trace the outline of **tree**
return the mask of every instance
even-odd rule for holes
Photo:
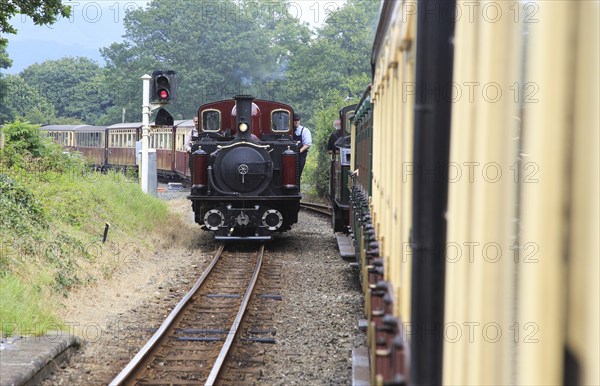
[[[74,118],[89,123],[96,123],[112,104],[112,95],[107,85],[104,70],[95,62],[85,57],[68,57],[57,60],[51,60],[32,65],[23,70],[20,75],[31,87],[35,87],[42,96],[53,105],[57,116],[63,118]]]
[[[0,119],[0,123],[3,122],[6,112],[5,103],[4,103],[6,95],[7,89],[7,85],[4,79],[4,76],[0,70],[0,72],[0,103]],[[0,39],[0,69],[4,69],[9,68],[12,64],[12,62],[8,55],[6,50],[7,40]]]
[[[62,0],[11,0],[9,1],[3,1],[0,5],[0,33],[5,34],[14,34],[18,31],[9,23],[10,18],[16,14],[21,14],[30,16],[36,25],[46,25],[54,23],[59,15],[66,18],[70,15],[70,6],[62,4]],[[0,43],[6,43],[7,39],[0,37]]]
[[[0,69],[4,69],[9,68],[12,64],[12,60],[10,59],[6,50],[7,42],[7,40],[4,40],[0,39]]]
[[[311,162],[309,166],[309,182],[314,189],[313,193],[320,197],[325,197],[328,193],[330,157],[326,150],[328,139],[333,130],[333,121],[339,117],[339,111],[344,107],[357,103],[359,98],[348,99],[346,93],[332,88],[326,95],[325,98],[320,99],[316,107],[312,119],[313,125],[313,145],[310,150],[313,153]]]
[[[309,39],[309,29],[290,17],[284,2],[275,4],[271,1],[227,0],[221,1],[173,0],[168,2],[155,0],[150,3],[147,8],[134,10],[128,13],[125,19],[125,42],[114,44],[102,50],[113,87],[119,90],[111,114],[113,119],[120,118],[122,107],[127,109],[126,120],[140,120],[141,102],[141,76],[157,69],[175,70],[178,74],[179,89],[177,99],[168,109],[177,118],[190,118],[201,104],[212,100],[229,98],[238,93],[250,93],[259,97],[269,98],[276,81],[283,78],[288,52]]]
[[[359,96],[369,82],[371,69],[370,60],[379,6],[378,2],[373,1],[349,0],[345,5],[330,14],[322,28],[318,30],[318,37],[308,45],[301,48],[299,53],[292,57],[288,73],[288,86],[293,97],[293,102],[301,111],[303,116],[310,117],[321,98],[325,97],[330,90],[336,89],[350,98]],[[355,79],[364,79],[365,83],[361,84]]]
[[[0,104],[0,124],[19,119],[36,124],[50,123],[56,119],[54,108],[44,97],[39,94],[37,89],[29,85],[20,76],[10,75],[2,80],[5,89]]]
[[[0,3],[0,69],[5,69],[10,67],[12,63],[6,51],[6,47],[8,40],[1,35],[7,34],[14,34],[18,31],[9,23],[10,18],[16,14],[21,14],[30,16],[36,25],[46,25],[54,23],[59,15],[67,18],[70,14],[70,7],[62,4],[62,0],[11,0]],[[8,86],[3,78],[5,77],[0,72],[0,101],[5,101]],[[8,111],[4,104],[0,105],[0,122],[7,118]]]
[[[44,152],[45,143],[40,133],[38,125],[34,125],[27,123],[18,121],[5,125],[2,129],[6,136],[6,140],[7,144],[12,146],[17,154],[22,154],[26,153],[30,154],[34,157],[40,157]]]
[[[299,52],[291,57],[287,78],[287,88],[290,92],[290,101],[302,115],[313,133],[313,146],[307,164],[305,173],[313,189],[312,193],[323,196],[327,193],[329,167],[324,165],[329,165],[325,145],[332,128],[332,122],[342,107],[356,103],[371,80],[371,51],[374,37],[379,4],[373,1],[349,0],[345,5],[330,14],[322,28],[317,31],[318,36],[307,45],[299,48]]]

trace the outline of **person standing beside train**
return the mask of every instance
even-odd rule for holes
[[[294,141],[298,142],[299,150],[300,172],[300,177],[301,177],[306,161],[307,156],[310,148],[312,144],[312,137],[311,133],[309,129],[301,125],[301,119],[300,115],[295,113],[293,118],[294,128]]]
[[[189,153],[191,153],[192,145],[197,139],[199,134],[198,127],[198,115],[196,114],[193,119],[194,125],[194,126],[188,133],[185,138],[185,151]]]

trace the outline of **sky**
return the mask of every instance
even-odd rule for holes
[[[70,17],[61,19],[51,26],[35,26],[30,18],[21,15],[17,15],[11,19],[11,23],[18,31],[16,35],[6,35],[9,41],[7,51],[13,62],[12,67],[2,71],[6,74],[16,74],[32,64],[50,60],[59,59],[66,56],[84,56],[90,58],[104,66],[104,61],[99,50],[115,42],[121,42],[124,33],[123,18],[127,10],[145,7],[149,1],[115,0],[62,0],[72,6],[72,13]],[[291,0],[289,10],[292,15],[316,27],[323,23],[328,13],[343,4],[345,0]]]

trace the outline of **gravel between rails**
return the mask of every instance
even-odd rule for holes
[[[327,218],[300,211],[299,222],[288,232],[280,235],[266,247],[278,253],[282,266],[282,301],[277,301],[274,324],[276,344],[265,344],[266,363],[259,384],[276,385],[316,385],[351,384],[351,353],[353,348],[364,345],[366,338],[358,329],[358,321],[362,316],[363,298],[357,281],[356,272],[339,256],[335,238]],[[186,191],[159,193],[159,197],[168,200],[171,208],[180,213],[191,225],[183,231],[189,232],[194,236],[168,251],[160,251],[142,264],[131,266],[112,282],[105,283],[103,288],[90,288],[88,294],[79,294],[78,299],[95,299],[76,306],[78,313],[71,313],[69,322],[84,326],[92,324],[100,327],[100,333],[92,333],[90,328],[78,330],[80,336],[85,331],[83,346],[62,369],[50,376],[42,385],[107,384],[136,353],[183,295],[189,290],[212,256],[216,245],[211,236],[194,224]]]

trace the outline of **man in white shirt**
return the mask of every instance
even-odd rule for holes
[[[310,130],[300,124],[301,122],[301,118],[299,114],[294,114],[294,140],[297,141],[299,148],[300,172],[300,176],[301,176],[305,165],[308,152],[312,144],[312,138]]]
[[[198,136],[198,115],[196,114],[193,119],[194,123],[194,126],[185,137],[185,148],[186,152],[191,153],[191,147],[194,141]]]

